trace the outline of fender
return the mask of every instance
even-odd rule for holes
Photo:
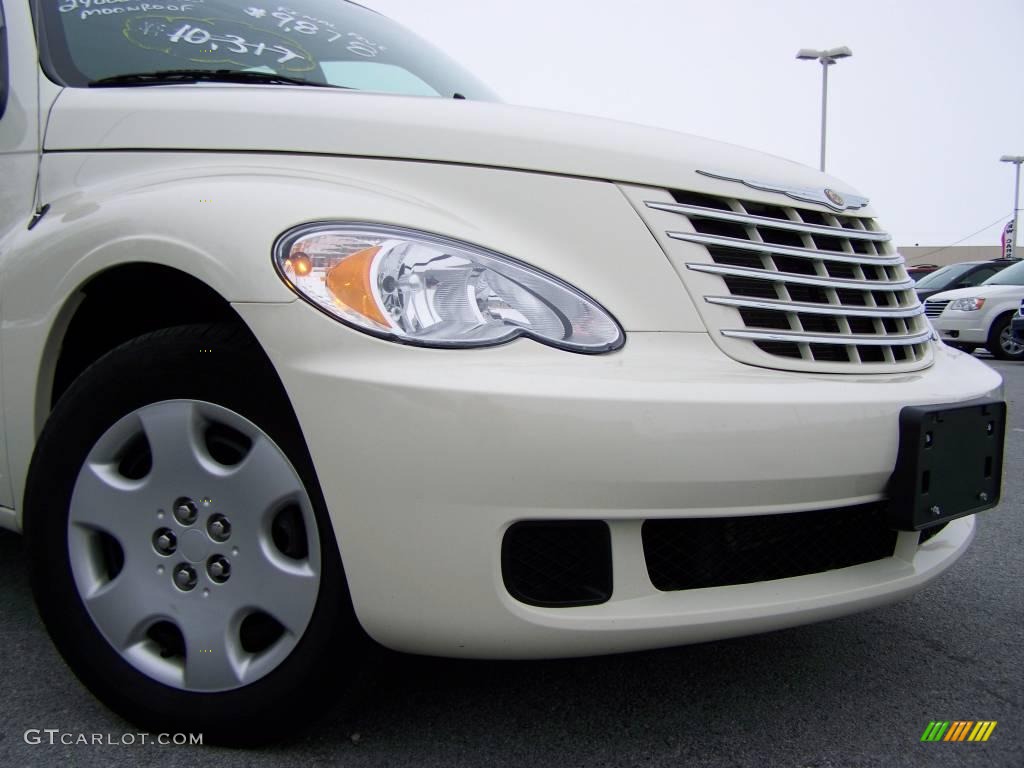
[[[606,182],[433,163],[252,153],[98,151],[46,153],[42,162],[41,199],[51,207],[32,230],[17,229],[4,245],[1,264],[7,289],[0,310],[3,325],[2,382],[14,500],[20,501],[35,441],[47,418],[54,364],[83,287],[104,270],[133,263],[158,264],[189,273],[232,304],[291,303],[298,299],[272,268],[270,255],[274,241],[283,232],[303,222],[340,219],[407,226],[471,242],[518,257],[557,275],[594,275],[597,280],[576,285],[614,310],[626,329],[705,332],[694,307],[676,290],[677,276],[648,230],[616,186]],[[590,213],[587,221],[568,228],[562,211],[568,197]],[[627,261],[635,280],[622,281],[617,273]],[[593,269],[596,261],[609,262],[606,270]],[[159,286],[139,285],[138,291],[159,290]]]

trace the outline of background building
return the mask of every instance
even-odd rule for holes
[[[936,247],[916,246],[899,248],[905,259],[908,266],[912,266],[920,264],[934,264],[940,266],[958,262],[987,260],[998,259],[1003,251],[999,245],[990,246],[964,246]]]

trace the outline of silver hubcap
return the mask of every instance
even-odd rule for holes
[[[222,406],[196,401],[167,401],[144,407],[122,418],[97,441],[80,470],[70,501],[68,536],[72,573],[80,596],[96,627],[125,660],[151,678],[183,690],[209,692],[229,690],[250,684],[276,668],[295,647],[310,621],[319,591],[321,564],[316,518],[300,478],[280,448],[252,422]]]
[[[1020,356],[1024,351],[1024,347],[1013,339],[1011,328],[1007,326],[1000,332],[1000,346],[1007,355],[1016,356]]]

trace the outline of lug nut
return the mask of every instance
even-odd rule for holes
[[[228,540],[231,534],[231,525],[228,519],[224,516],[220,514],[215,514],[208,519],[207,528],[209,535],[214,541],[222,543]]]
[[[182,498],[175,502],[174,509],[174,515],[176,519],[181,525],[186,526],[192,525],[197,520],[198,512],[196,505],[190,499]]]
[[[198,578],[194,568],[184,562],[175,567],[173,574],[173,580],[176,586],[183,591],[190,591],[196,586]]]
[[[154,547],[158,554],[165,556],[170,556],[176,551],[177,545],[177,539],[175,534],[170,530],[166,528],[160,528],[154,533],[152,541]]]
[[[227,581],[230,576],[231,568],[230,562],[224,557],[220,555],[214,555],[208,560],[207,565],[208,574],[213,581],[217,583],[223,583]]]

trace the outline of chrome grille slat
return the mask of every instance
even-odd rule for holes
[[[816,206],[763,196],[753,200],[694,191],[671,191],[660,201],[648,189],[630,197],[645,220],[656,228],[683,281],[702,299],[697,308],[723,351],[739,360],[757,365],[804,371],[885,373],[918,370],[931,362],[934,333],[904,267],[903,257],[891,246],[891,237],[863,214],[839,213]]]
[[[801,274],[701,263],[686,263],[687,268],[701,272],[722,275],[728,275],[766,281],[782,282],[828,288],[890,292],[904,291],[913,286],[912,279],[900,283],[879,281],[816,277]]]
[[[702,218],[756,226],[762,226],[773,229],[843,238],[884,243],[891,240],[891,236],[885,232],[828,226],[788,220],[774,219],[769,217],[731,212],[691,205],[660,203],[646,200],[644,204],[653,209],[682,214],[692,218]]]
[[[895,266],[903,263],[903,257],[899,255],[873,256],[865,254],[856,254],[772,244],[723,236],[685,233],[668,230],[667,235],[674,239],[711,246],[809,259],[815,259],[860,265]]]
[[[728,296],[705,296],[705,302],[732,307],[812,314],[874,318],[908,318],[920,316],[926,312],[923,306],[912,307],[882,307],[862,308],[840,305],[817,304],[764,299],[751,299]]]
[[[930,318],[934,318],[940,316],[951,302],[951,300],[927,300],[924,305],[926,315]]]
[[[756,340],[818,344],[872,346],[911,345],[920,344],[929,340],[932,334],[930,330],[913,334],[887,335],[883,336],[830,334],[811,334],[803,332],[741,330],[725,329],[720,332],[726,337]]]

